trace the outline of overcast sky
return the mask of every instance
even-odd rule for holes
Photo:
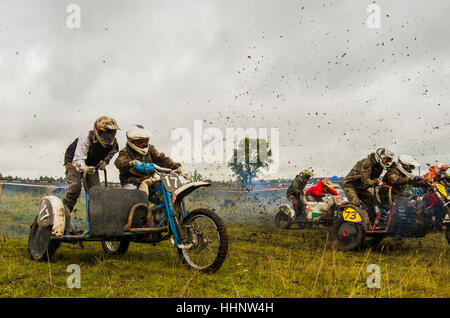
[[[125,146],[125,133],[131,124],[141,123],[152,132],[151,143],[168,155],[176,142],[170,138],[173,128],[184,127],[193,130],[194,120],[202,120],[204,128],[217,127],[225,132],[225,128],[280,128],[280,169],[271,177],[292,177],[301,169],[312,166],[319,175],[345,175],[356,162],[378,147],[386,146],[399,154],[411,154],[423,165],[434,160],[449,161],[450,151],[447,140],[450,129],[449,109],[450,59],[450,2],[446,0],[375,1],[381,7],[381,28],[367,27],[367,6],[374,1],[283,1],[277,0],[167,1],[12,1],[0,0],[0,173],[35,178],[41,175],[64,176],[63,158],[66,148],[78,135],[90,129],[96,118],[103,114],[115,117],[122,130],[118,133],[119,146]],[[198,169],[207,176],[217,179],[229,178],[229,169],[222,165],[191,164],[184,166],[189,170]],[[77,3],[81,9],[81,29],[67,28],[67,5]],[[117,170],[110,165],[109,174],[117,181]]]

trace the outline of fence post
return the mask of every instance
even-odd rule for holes
[[[0,203],[2,200],[2,183],[0,180]]]

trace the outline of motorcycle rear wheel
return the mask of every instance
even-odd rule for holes
[[[188,267],[206,273],[213,273],[218,270],[226,259],[228,248],[228,237],[225,225],[219,216],[213,211],[206,209],[196,209],[188,214],[183,220],[183,225],[187,227],[186,231],[189,239],[185,244],[194,244],[190,249],[178,249],[178,253],[183,263]]]
[[[284,229],[289,229],[292,224],[292,222],[289,216],[284,213],[283,211],[280,211],[276,213],[275,218],[275,224],[277,228]]]

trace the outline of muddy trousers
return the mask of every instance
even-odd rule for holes
[[[297,217],[303,214],[306,210],[306,201],[304,197],[304,196],[297,197],[293,196],[289,196],[288,199],[290,201],[293,208]]]
[[[349,185],[344,184],[343,189],[347,197],[349,202],[356,206],[363,207],[361,206],[362,202],[365,206],[362,208],[365,208],[368,214],[371,221],[373,222],[376,217],[374,206],[376,201],[374,196],[369,191]]]
[[[66,164],[65,166],[66,170],[65,175],[66,173],[66,178],[68,185],[68,191],[63,199],[63,204],[69,209],[70,213],[73,209],[81,192],[82,184],[82,172],[80,172],[71,164]],[[98,172],[91,175],[87,175],[86,180],[88,191],[94,185],[100,185],[100,180]]]

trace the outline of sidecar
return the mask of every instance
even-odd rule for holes
[[[49,260],[62,242],[74,243],[81,241],[101,241],[105,252],[111,254],[121,254],[126,252],[130,242],[147,243],[157,243],[163,240],[171,239],[172,244],[177,250],[180,258],[186,266],[202,272],[213,273],[219,269],[227,256],[228,244],[228,238],[225,225],[219,216],[213,211],[206,208],[199,208],[188,212],[184,204],[184,198],[193,191],[201,187],[210,186],[208,182],[200,182],[182,183],[175,171],[150,164],[140,162],[138,167],[144,173],[155,172],[155,177],[150,177],[143,182],[138,190],[116,189],[107,187],[106,174],[105,170],[105,187],[99,186],[92,186],[86,194],[86,230],[81,234],[64,233],[65,223],[64,207],[60,199],[53,196],[48,196],[42,199],[40,211],[30,228],[28,244],[28,250],[30,257],[34,260]],[[82,177],[84,186],[86,190],[86,174]]]
[[[337,215],[337,207],[343,203],[342,197],[332,196],[325,196],[320,202],[307,201],[306,214],[304,217],[297,217],[293,208],[288,204],[283,204],[277,207],[275,214],[275,225],[279,228],[287,229],[296,223],[300,229],[311,228],[318,225],[330,226],[333,222]]]
[[[349,203],[341,206],[337,217],[330,229],[332,239],[337,242],[337,246],[339,250],[355,250],[365,246],[369,247],[373,247],[379,244],[385,237],[394,236],[403,238],[422,237],[426,235],[435,228],[441,227],[446,224],[445,219],[449,211],[447,205],[448,199],[447,192],[437,184],[433,184],[428,195],[426,196],[411,195],[407,196],[399,196],[393,200],[391,192],[393,188],[386,186],[388,193],[388,203],[384,203],[380,198],[378,189],[374,189],[377,200],[376,208],[380,212],[376,219],[373,223],[369,217],[367,211],[360,207],[355,206]],[[429,196],[432,195],[436,197],[434,205],[430,205]],[[449,231],[447,225],[446,230],[446,235],[448,242]]]
[[[118,241],[129,242],[129,235],[140,232],[134,229],[142,229],[143,234],[149,234],[148,228],[149,201],[145,192],[141,191],[121,189],[99,186],[92,186],[86,196],[86,229],[83,233],[75,234],[64,233],[65,221],[64,207],[60,199],[55,196],[47,196],[42,199],[40,211],[30,229],[28,247],[30,257],[34,260],[46,260],[50,258],[62,242],[74,243],[80,241]],[[151,232],[156,233],[167,231],[167,227],[163,226]],[[132,232],[127,233],[124,229],[127,225]]]

